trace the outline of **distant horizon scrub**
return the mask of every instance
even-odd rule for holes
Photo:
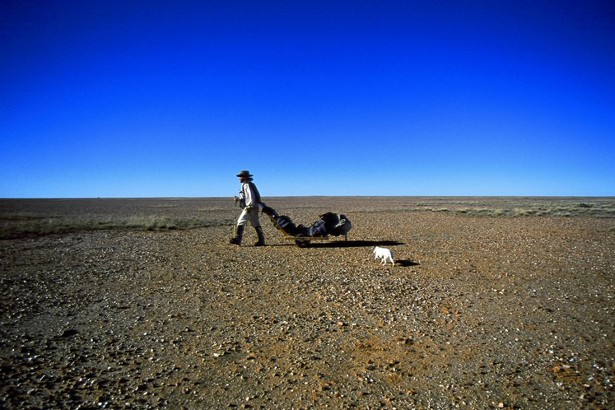
[[[464,201],[446,200],[434,202],[420,202],[416,204],[416,211],[426,211],[450,213],[473,216],[504,217],[520,217],[541,216],[564,217],[586,217],[609,218],[615,217],[615,200],[574,201],[567,199],[557,200],[553,199],[543,200],[535,200],[529,199],[525,201],[502,202],[496,206],[492,203],[487,204],[479,200],[475,201]],[[450,205],[445,207],[442,205]]]
[[[58,216],[42,215],[34,213],[18,212],[0,215],[0,239],[10,239],[92,231],[115,230],[158,231],[185,230],[221,226],[230,226],[234,222],[230,219],[208,219],[190,218],[186,219],[161,216],[112,216],[108,215]]]

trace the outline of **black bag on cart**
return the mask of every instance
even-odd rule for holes
[[[320,219],[308,227],[301,225],[296,225],[287,215],[278,215],[274,209],[265,205],[261,211],[269,216],[276,229],[283,231],[286,235],[295,236],[299,235],[305,237],[326,237],[330,235],[336,236],[345,235],[351,230],[352,225],[349,219],[343,214],[338,214],[331,212],[320,215]]]
[[[321,219],[321,220],[317,221],[310,226],[307,230],[307,236],[314,237],[323,237],[328,235],[327,230],[326,223],[325,221]]]
[[[345,235],[349,232],[352,226],[350,220],[345,215],[329,212],[319,216],[321,219],[312,224],[308,229],[308,236],[315,237],[322,237],[330,235],[336,236]]]
[[[294,236],[300,233],[297,227],[288,216],[283,215],[279,216],[275,219],[275,227],[280,230],[289,235]]]
[[[326,231],[328,235],[338,236],[341,235],[345,235],[349,232],[352,227],[350,220],[343,214],[338,214],[329,212],[320,216],[325,225]]]

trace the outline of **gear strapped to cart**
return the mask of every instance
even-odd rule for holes
[[[297,225],[287,215],[280,215],[272,208],[265,205],[262,209],[262,212],[269,216],[270,219],[276,228],[285,234],[286,238],[294,239],[297,246],[302,247],[308,246],[313,239],[328,239],[329,236],[339,236],[344,235],[345,240],[348,241],[348,232],[352,229],[352,225],[349,219],[343,214],[328,212],[319,216],[320,219],[309,226]]]

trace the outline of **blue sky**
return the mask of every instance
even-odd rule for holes
[[[4,0],[0,6],[0,197],[70,197],[233,196],[238,189],[237,172],[249,168],[263,196],[312,195],[615,195],[615,2],[609,0],[423,1],[172,1]]]

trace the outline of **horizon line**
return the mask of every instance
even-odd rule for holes
[[[592,198],[597,199],[602,198],[606,199],[615,198],[615,195],[270,195],[262,197],[265,199],[306,198],[561,198]],[[201,199],[229,199],[233,196],[139,196],[131,197],[101,196],[99,197],[0,197],[0,201],[7,200],[137,200],[160,199],[172,200]]]

